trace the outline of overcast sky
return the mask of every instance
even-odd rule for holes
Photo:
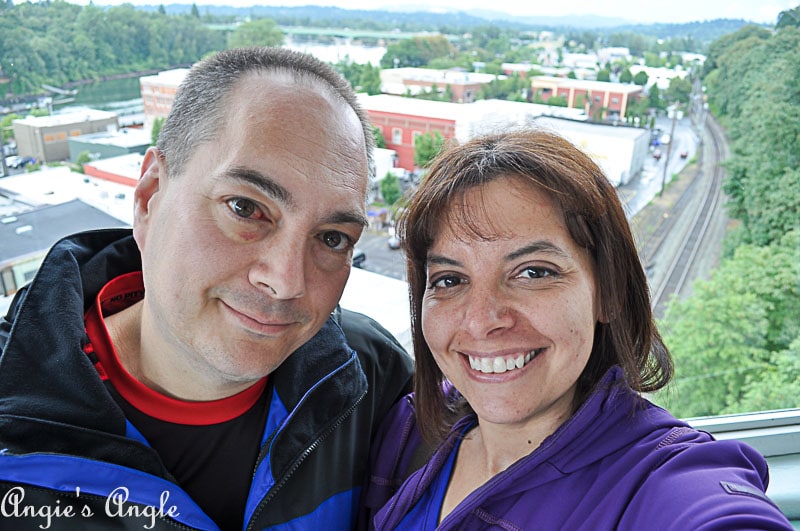
[[[428,1],[410,0],[207,0],[194,0],[197,5],[223,5],[240,6],[261,5],[284,6],[315,5],[333,6],[349,9],[377,9],[400,5],[422,5],[465,10],[474,9],[497,9],[509,13],[530,16],[553,16],[594,14],[624,18],[637,23],[702,21],[718,18],[730,18],[743,19],[754,22],[775,23],[780,12],[797,6],[800,2],[796,0],[669,0],[662,2],[643,0],[547,0],[507,0],[494,4],[485,0],[432,0]],[[116,5],[126,2],[136,5],[182,3],[191,4],[193,0],[94,0],[95,5]],[[86,4],[88,0],[72,0],[76,3]]]

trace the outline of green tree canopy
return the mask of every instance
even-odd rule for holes
[[[432,59],[443,57],[450,57],[455,51],[446,38],[440,34],[436,36],[415,37],[408,39],[402,39],[387,46],[386,52],[381,60],[382,68],[405,67],[419,67],[426,66]]]
[[[385,176],[379,183],[380,192],[385,202],[389,205],[394,205],[400,198],[402,194],[397,176],[389,172]]]
[[[688,104],[690,100],[690,96],[692,91],[692,83],[688,79],[682,78],[676,76],[671,79],[666,94],[667,101],[676,102],[684,104]]]
[[[375,147],[380,148],[386,148],[386,143],[381,128],[377,127],[378,126],[373,126],[373,130],[375,141]]]
[[[414,162],[417,167],[421,168],[425,168],[428,164],[441,150],[445,143],[445,139],[439,131],[433,131],[417,136],[414,140]]]
[[[160,131],[165,121],[165,118],[159,117],[154,118],[151,130],[151,145],[156,145]]]
[[[284,39],[284,35],[273,19],[265,18],[258,18],[240,25],[228,36],[228,48],[234,48],[256,46],[278,46],[282,44]]]
[[[739,247],[731,258],[724,262],[709,281],[695,283],[692,297],[670,305],[662,327],[665,340],[675,357],[676,377],[671,388],[660,395],[660,399],[677,416],[715,415],[743,411],[758,399],[765,409],[800,407],[800,394],[789,394],[800,380],[800,367],[797,360],[792,361],[790,353],[795,352],[800,336],[800,287],[797,281],[800,276],[800,231],[787,234],[785,243],[762,247],[749,245]],[[758,388],[765,386],[765,381],[787,380],[782,388],[774,388],[768,392],[777,400],[768,402]],[[794,371],[778,375],[777,370]]]

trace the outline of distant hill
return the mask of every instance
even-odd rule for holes
[[[489,24],[520,30],[553,30],[562,32],[566,30],[590,30],[605,34],[620,32],[631,32],[665,39],[689,37],[700,43],[707,43],[751,23],[740,19],[719,19],[678,24],[637,24],[625,19],[592,15],[524,17],[502,12],[483,9],[466,11],[445,10],[417,4],[411,4],[400,7],[377,10],[353,10],[323,6],[307,6],[291,7],[269,6],[238,7],[210,5],[197,6],[202,15],[268,17],[273,19],[281,25],[340,26],[381,29],[398,29],[402,31],[437,31],[449,33]],[[164,9],[170,14],[188,13],[191,9],[191,4],[167,4]],[[137,9],[157,10],[159,5],[147,5]]]

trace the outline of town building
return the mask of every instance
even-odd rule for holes
[[[583,109],[587,116],[600,120],[611,119],[624,120],[629,105],[641,98],[643,89],[640,85],[583,80],[545,76],[533,76],[531,80],[531,89],[535,97],[544,102],[555,96],[566,98],[568,107]]]
[[[482,87],[497,79],[505,79],[506,76],[499,76],[492,74],[469,72],[458,70],[442,70],[422,68],[405,67],[403,68],[383,69],[380,74],[381,78],[381,90],[383,94],[402,95],[416,95],[433,92],[443,94],[449,90],[451,95],[450,102],[463,103],[475,102]]]
[[[108,158],[133,153],[143,154],[151,144],[150,134],[142,129],[134,128],[124,128],[119,130],[94,133],[69,138],[69,160],[76,163],[81,154],[88,152],[91,158],[95,160]]]
[[[419,135],[438,132],[447,140],[453,139],[463,141],[485,132],[516,125],[524,125],[537,116],[546,115],[559,116],[576,120],[585,120],[583,110],[520,102],[497,100],[481,100],[463,104],[422,100],[390,95],[373,95],[359,94],[360,101],[374,126],[380,129],[387,147],[397,152],[397,166],[411,172],[418,170],[414,163],[414,142]]]
[[[90,177],[130,187],[136,186],[141,174],[141,166],[143,159],[143,155],[137,152],[124,155],[91,161],[83,165],[84,174]]]
[[[67,160],[70,156],[69,147],[69,139],[83,135],[100,132],[116,131],[119,127],[117,114],[112,112],[86,108],[75,112],[37,117],[31,116],[13,121],[12,125],[19,155],[32,157],[38,161],[44,163]]]
[[[140,82],[144,119],[144,130],[151,131],[155,118],[166,119],[180,84],[190,70],[186,68],[179,68],[160,72],[154,75],[140,77]]]
[[[75,232],[106,227],[122,226],[121,222],[112,216],[77,199],[53,205],[42,205],[20,213],[0,218],[0,241],[4,242],[0,249],[0,296],[10,296],[32,279],[50,247],[61,238]]]
[[[535,119],[534,124],[557,132],[587,153],[598,165],[609,180],[615,187],[626,184],[634,177],[640,174],[650,153],[649,148],[650,132],[646,129],[621,125],[616,126],[605,123],[579,122],[551,117],[541,116]]]

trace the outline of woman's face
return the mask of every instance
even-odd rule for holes
[[[503,177],[467,192],[464,197],[466,211],[481,234],[494,237],[481,240],[459,226],[443,225],[427,255],[427,280],[421,314],[423,334],[440,369],[470,403],[483,425],[551,426],[553,430],[571,415],[577,380],[589,360],[599,310],[593,262],[587,250],[576,245],[569,235],[562,213],[548,195],[532,188],[519,178]]]

